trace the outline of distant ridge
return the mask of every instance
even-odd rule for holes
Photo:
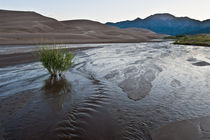
[[[190,34],[206,33],[210,33],[210,20],[199,21],[199,20],[192,19],[188,17],[176,17],[173,15],[166,13],[162,13],[164,14],[155,14],[148,17],[144,19],[138,18],[131,21],[128,21],[128,20],[115,23],[108,22],[107,25],[110,25],[115,26],[121,28],[128,28],[132,27],[139,28],[143,28],[148,29],[154,32],[161,34],[175,35]]]

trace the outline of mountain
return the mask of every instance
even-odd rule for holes
[[[35,12],[25,11],[16,11],[0,10],[0,44],[29,44],[52,43],[107,43],[130,42],[138,42],[147,41],[153,39],[162,38],[163,36],[155,33],[151,31],[143,29],[137,29],[133,28],[121,29],[120,28],[107,25],[95,21],[85,20],[79,20],[59,21],[55,19],[41,15]]]
[[[139,28],[143,28],[148,29],[152,31],[160,34],[177,35],[187,34],[200,33],[210,33],[209,29],[210,27],[210,20],[201,21],[189,18],[190,17],[176,17],[170,14],[166,13],[167,14],[158,14],[152,15],[144,19],[142,19],[138,18],[132,21],[123,21],[115,23],[108,22],[107,25],[115,26],[121,28],[128,28],[132,27]]]
[[[204,34],[202,33],[206,34],[209,34],[210,32],[210,27],[206,27],[208,28],[203,28],[199,30],[188,32],[188,34]]]

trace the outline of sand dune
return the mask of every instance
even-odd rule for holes
[[[95,21],[85,20],[79,20],[59,21],[52,18],[46,17],[34,12],[16,11],[12,11],[0,10],[0,44],[29,44],[52,43],[109,43],[132,42],[138,42],[147,41],[153,39],[161,38],[162,36],[148,30],[142,29],[133,29],[135,28],[127,29],[122,29],[115,27],[103,24]]]
[[[0,26],[0,32],[3,33],[41,33],[55,31],[55,29],[59,28],[63,28],[64,26],[62,23],[54,19],[46,17],[34,12],[30,12],[14,11],[10,11],[0,10],[0,21],[1,19]]]

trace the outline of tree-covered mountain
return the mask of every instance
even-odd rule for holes
[[[137,19],[131,21],[127,20],[128,21],[123,21],[115,23],[108,22],[107,25],[110,25],[115,26],[121,28],[128,28],[132,27],[139,28],[143,28],[148,29],[157,33],[163,34],[174,35],[188,34],[205,33],[210,33],[210,20],[201,21],[189,18],[190,17],[176,17],[170,14],[154,14],[156,15],[152,15],[144,19],[137,18]]]

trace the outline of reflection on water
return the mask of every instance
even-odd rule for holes
[[[63,106],[64,101],[68,98],[69,102],[71,99],[71,92],[72,86],[70,82],[64,77],[50,77],[46,80],[45,81],[44,86],[41,88],[44,93],[43,94],[43,98],[47,99],[51,98],[51,100],[46,100],[46,103],[48,103],[54,111],[57,110],[61,110]]]
[[[50,79],[45,80],[45,83],[43,87],[42,88],[48,95],[45,96],[51,95],[49,96],[54,95],[69,94],[71,93],[71,84],[67,81],[65,77],[59,77],[57,78],[53,77],[48,78]]]
[[[150,132],[162,126],[174,121],[188,119],[210,115],[208,108],[210,105],[209,101],[210,97],[209,91],[210,87],[210,73],[209,69],[210,57],[209,59],[210,48],[194,46],[183,46],[170,44],[170,42],[155,42],[151,43],[127,44],[114,44],[109,46],[79,51],[75,58],[75,66],[65,73],[65,78],[57,79],[48,78],[47,71],[42,67],[40,63],[36,63],[0,69],[1,83],[0,96],[5,98],[14,94],[20,94],[22,91],[35,92],[34,97],[20,110],[11,117],[9,121],[2,126],[4,129],[4,137],[7,139],[18,139],[22,140],[27,139],[95,139],[151,139]]]

